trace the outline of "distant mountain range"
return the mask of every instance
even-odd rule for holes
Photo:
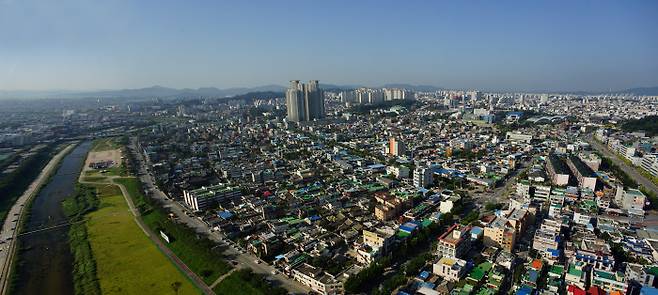
[[[194,89],[190,88],[179,89],[160,86],[155,86],[144,88],[112,90],[88,91],[68,91],[64,90],[48,91],[4,91],[0,90],[0,99],[5,98],[102,98],[192,98],[206,97],[219,98],[235,96],[253,92],[285,92],[286,87],[279,85],[266,85],[257,87],[240,87],[221,89],[214,87],[206,87]],[[393,83],[383,85],[377,87],[388,88],[403,88],[415,91],[425,91],[429,92],[434,91],[444,90],[444,88],[428,85],[417,85]],[[658,87],[640,87],[617,91],[613,93],[628,93],[636,95],[658,95]],[[365,86],[357,85],[344,85],[320,84],[321,89],[331,90],[354,89]],[[569,93],[580,94],[598,94],[607,92],[578,92],[574,91]]]
[[[656,87],[640,87],[627,89],[620,92],[626,93],[630,93],[636,95],[657,96],[658,96],[658,86]]]

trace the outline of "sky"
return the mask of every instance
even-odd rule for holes
[[[658,86],[658,1],[649,0],[619,1],[598,0],[594,1],[389,1],[385,0],[359,1],[338,0],[326,1],[214,1],[120,0],[102,1],[80,0],[0,0],[0,90],[83,90],[137,88],[158,85],[173,87],[246,87],[272,84],[287,85],[289,80],[318,80],[322,83],[377,86],[389,83],[404,83],[487,90],[612,90],[643,86]]]

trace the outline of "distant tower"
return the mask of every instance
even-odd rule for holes
[[[297,122],[304,121],[305,119],[304,99],[303,84],[301,84],[299,80],[290,80],[290,87],[286,90],[286,95],[287,117],[289,121]]]
[[[324,107],[324,95],[319,88],[319,80],[311,80],[305,86],[305,98],[306,116],[307,120],[319,119],[324,117],[325,112]]]
[[[286,92],[287,117],[289,121],[297,122],[308,121],[315,119],[323,118],[325,113],[324,100],[324,95],[321,89],[319,89],[319,82],[316,80],[309,81],[309,83],[305,85],[298,80],[291,80],[290,86]]]

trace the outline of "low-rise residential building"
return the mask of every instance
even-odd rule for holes
[[[458,258],[462,256],[469,249],[470,245],[470,227],[459,224],[455,224],[443,233],[438,239],[436,254],[441,256],[453,258]]]
[[[484,229],[483,243],[488,246],[496,246],[508,252],[512,252],[514,248],[516,240],[516,231],[513,226],[509,223],[507,219],[503,217],[498,217],[489,224]]]
[[[338,281],[335,277],[323,271],[322,269],[304,263],[292,270],[293,278],[303,284],[309,287],[314,291],[324,295],[343,294],[344,292],[342,282]]]
[[[624,274],[620,272],[607,271],[603,270],[595,269],[592,272],[592,286],[598,286],[604,290],[613,291],[618,291],[624,294],[626,293],[628,286],[625,279]]]
[[[559,245],[561,237],[560,235],[561,227],[561,223],[553,220],[547,219],[542,223],[540,227],[535,233],[533,241],[532,247],[540,253],[544,259],[551,261],[558,259],[560,255],[559,251],[560,251]]]
[[[390,220],[400,215],[408,206],[408,201],[386,193],[382,194],[379,194],[374,197],[377,203],[374,210],[375,216],[378,220],[385,221]]]
[[[467,262],[464,260],[456,258],[445,257],[440,258],[437,262],[433,264],[433,273],[449,281],[455,282],[459,280],[464,276],[467,271]]]

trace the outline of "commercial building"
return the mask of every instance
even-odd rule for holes
[[[187,191],[189,190],[183,190],[183,198],[186,205],[194,211],[203,211],[211,207],[211,205],[226,202],[232,200],[241,196],[241,191],[237,188],[231,187],[221,184],[207,187],[202,187],[198,189]]]
[[[528,143],[532,142],[533,136],[529,134],[524,134],[516,132],[507,132],[506,135],[506,140],[512,142],[524,143]]]
[[[306,84],[302,83],[298,80],[292,80],[289,88],[287,89],[286,94],[287,120],[294,122],[311,121],[315,119],[323,118],[325,113],[324,100],[324,95],[317,80],[311,80]]]

